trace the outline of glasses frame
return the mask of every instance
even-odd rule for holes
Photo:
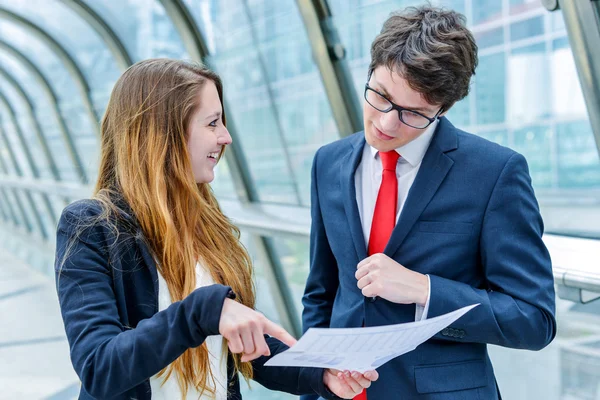
[[[442,106],[435,115],[435,116],[431,118],[426,116],[419,112],[406,108],[400,106],[394,103],[385,96],[373,88],[369,86],[369,83],[372,73],[370,70],[367,81],[365,85],[364,97],[366,102],[372,107],[378,111],[383,113],[387,113],[393,110],[398,111],[398,117],[401,122],[406,125],[416,129],[425,129],[431,125],[439,116],[443,110]],[[402,117],[402,111],[407,111],[420,116],[424,118],[429,121],[427,125],[423,127],[417,127],[410,124],[404,121]],[[391,104],[388,109],[381,109],[375,106],[369,102],[367,95],[369,90],[380,96]]]

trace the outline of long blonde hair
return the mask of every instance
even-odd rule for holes
[[[223,88],[219,76],[203,66],[177,60],[151,59],[136,63],[123,73],[114,86],[101,126],[101,161],[94,196],[103,206],[106,218],[116,210],[115,198],[122,198],[131,209],[158,264],[157,268],[166,282],[173,302],[182,300],[196,288],[195,264],[200,261],[206,266],[215,282],[231,286],[241,303],[253,309],[255,302],[255,295],[250,257],[240,241],[240,231],[222,213],[209,184],[195,182],[187,145],[187,130],[191,115],[197,107],[200,90],[207,81],[212,81],[216,87],[223,105]],[[210,369],[207,347],[203,346],[189,349],[160,373],[166,380],[175,372],[184,397],[191,387],[214,394],[214,377]],[[242,363],[239,355],[234,355],[235,370],[249,380],[252,376],[251,363]]]

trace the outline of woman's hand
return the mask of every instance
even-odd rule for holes
[[[379,377],[378,372],[374,370],[363,373],[346,371],[340,371],[332,369],[326,369],[323,378],[325,384],[329,389],[332,392],[339,397],[347,399],[351,399],[353,398],[371,385],[371,382],[376,381]]]
[[[243,353],[241,360],[245,362],[253,360],[261,356],[270,356],[270,351],[264,337],[264,333],[274,337],[291,347],[297,342],[289,333],[279,326],[269,320],[262,314],[231,299],[226,298],[222,310],[219,325],[219,332],[228,342],[228,347],[232,353]]]

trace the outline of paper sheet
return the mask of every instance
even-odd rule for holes
[[[443,315],[422,321],[376,327],[356,328],[310,328],[293,347],[273,357],[264,364],[267,366],[295,366],[329,368],[362,372],[375,369],[394,358],[413,350],[418,346],[455,321],[479,304],[473,304]]]

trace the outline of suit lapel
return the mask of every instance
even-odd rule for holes
[[[361,160],[365,143],[364,134],[358,133],[351,141],[352,147],[351,151],[345,156],[341,163],[341,175],[340,173],[342,195],[345,211],[358,260],[361,260],[367,257],[366,247],[356,198],[355,177],[356,170]]]
[[[408,195],[397,224],[384,251],[386,255],[393,257],[419,217],[436,192],[454,163],[452,159],[445,154],[445,152],[456,149],[458,144],[455,129],[446,118],[442,118],[437,128],[433,139],[423,159],[417,175]]]

